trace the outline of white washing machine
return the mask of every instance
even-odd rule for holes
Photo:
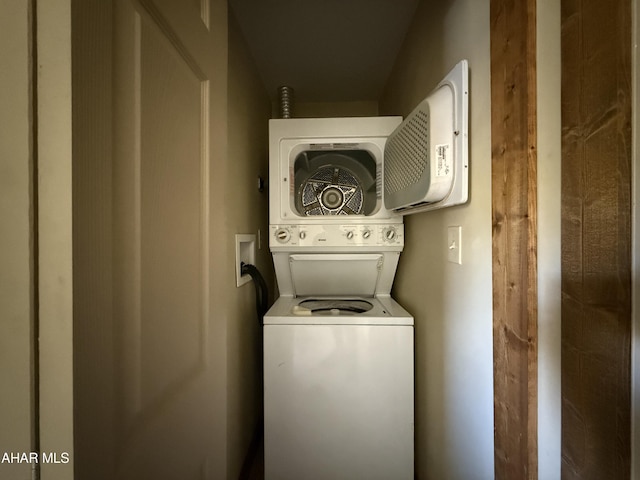
[[[390,295],[399,257],[404,245],[403,214],[464,203],[467,199],[467,116],[468,94],[466,61],[462,61],[404,121],[399,117],[270,120],[270,241],[280,296],[264,318],[265,479],[269,480],[412,479],[414,475],[413,344],[413,319]]]
[[[264,330],[265,368],[265,479],[380,479],[413,479],[414,464],[413,367],[413,318],[391,298],[362,297],[333,299],[280,297],[273,307]]]

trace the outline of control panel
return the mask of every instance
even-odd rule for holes
[[[359,225],[355,224],[343,225],[270,225],[270,247],[285,247],[290,246],[303,247],[307,246],[312,247],[383,246],[400,247],[404,245],[404,235],[403,224],[377,224]]]

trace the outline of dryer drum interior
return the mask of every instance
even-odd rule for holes
[[[371,154],[365,150],[337,150],[328,152],[308,150],[297,155],[294,164],[295,208],[297,213],[302,216],[331,215],[370,215],[378,209],[380,196],[378,190],[376,162]]]

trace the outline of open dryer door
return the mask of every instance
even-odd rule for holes
[[[466,203],[468,195],[468,61],[462,60],[389,136],[384,151],[384,202],[387,209],[402,215],[446,207]]]

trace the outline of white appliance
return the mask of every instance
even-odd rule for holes
[[[400,254],[404,246],[403,214],[462,203],[467,200],[467,63],[463,60],[404,121],[399,117],[270,120],[270,246],[274,261],[280,296],[264,318],[265,479],[269,480],[306,479],[413,479],[413,317],[389,296]]]

